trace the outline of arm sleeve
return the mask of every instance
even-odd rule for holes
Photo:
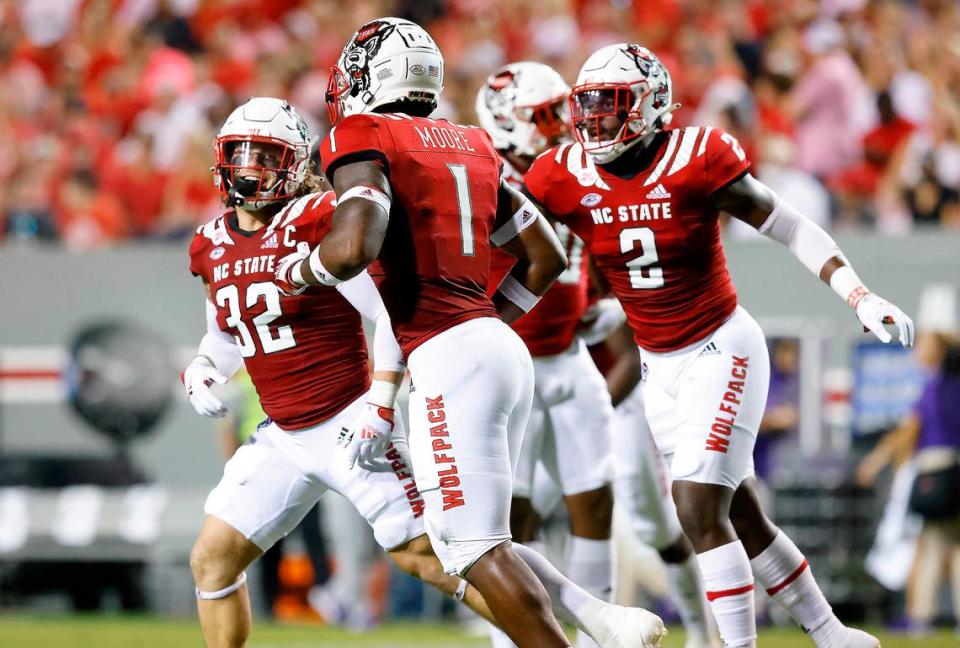
[[[394,371],[401,372],[405,370],[405,365],[400,348],[393,333],[391,321],[377,289],[370,275],[365,271],[351,279],[339,284],[335,287],[364,318],[374,323],[375,328],[373,343],[374,371]]]
[[[835,256],[842,256],[842,252],[837,244],[827,232],[778,197],[773,210],[758,231],[766,236],[783,244],[814,274],[818,276],[825,263]]]
[[[320,153],[325,175],[332,183],[335,171],[342,165],[365,160],[377,160],[384,164],[384,171],[388,173],[387,157],[381,139],[381,131],[385,130],[384,117],[364,114],[350,116],[343,120],[331,130],[321,144]]]
[[[746,173],[750,167],[750,163],[743,149],[735,137],[719,129],[707,129],[704,142],[706,157],[704,168],[707,194],[709,195],[726,186]]]
[[[207,331],[199,345],[197,355],[205,356],[212,361],[216,369],[229,378],[237,372],[243,364],[243,358],[233,336],[221,330],[216,319],[216,307],[207,299],[206,304],[206,313]]]

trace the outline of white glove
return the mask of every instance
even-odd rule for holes
[[[307,288],[307,284],[298,281],[299,277],[294,277],[292,274],[293,267],[305,259],[309,257],[310,252],[309,245],[304,242],[300,242],[297,247],[297,251],[283,257],[277,263],[275,269],[275,277],[274,281],[281,293],[287,296],[294,296],[302,294]]]
[[[221,373],[205,358],[198,356],[187,366],[182,375],[183,381],[188,398],[197,413],[204,416],[220,418],[227,413],[227,407],[208,389],[213,383],[224,384],[229,379]]]
[[[394,427],[394,409],[371,403],[367,403],[365,408],[354,427],[353,433],[345,438],[344,450],[347,455],[348,465],[350,469],[357,463],[362,469],[372,472],[382,472],[389,471],[390,467],[384,456],[391,442],[391,438]]]
[[[603,298],[589,308],[583,315],[578,332],[580,336],[589,347],[600,343],[607,339],[626,319],[625,313],[617,298]]]
[[[891,333],[886,330],[884,324],[895,324],[899,332],[899,341],[905,347],[912,347],[914,342],[914,325],[911,319],[896,306],[873,293],[867,293],[859,299],[855,306],[856,314],[866,330],[871,331],[882,343],[889,343],[892,339]]]

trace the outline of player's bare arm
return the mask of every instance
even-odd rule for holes
[[[333,182],[338,198],[331,231],[319,246],[313,249],[308,257],[298,262],[278,266],[277,279],[282,284],[288,283],[297,288],[314,285],[334,285],[355,277],[377,258],[386,234],[392,196],[388,180],[380,163],[375,161],[359,161],[339,166]]]
[[[914,326],[912,320],[898,308],[867,289],[830,235],[781,199],[768,187],[748,173],[739,179],[714,193],[713,200],[716,207],[751,225],[766,236],[783,244],[813,273],[826,283],[855,310],[865,329],[871,331],[883,342],[891,342],[892,336],[883,326],[891,323],[898,328],[900,342],[906,347],[912,346],[914,338]]]
[[[554,230],[543,216],[529,200],[505,182],[501,181],[498,198],[497,226],[491,239],[499,247],[517,259],[516,264],[500,285],[492,299],[502,319],[508,323],[517,319],[533,308],[539,299],[567,267],[568,261]]]

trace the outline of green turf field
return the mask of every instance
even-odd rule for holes
[[[29,617],[0,615],[0,648],[184,648],[202,645],[197,625],[188,621],[173,621],[134,617]],[[341,647],[374,648],[470,648],[490,645],[484,638],[471,637],[457,627],[420,624],[391,624],[375,631],[359,634],[317,627],[263,625],[256,627],[249,643],[249,648],[337,648]],[[926,648],[956,648],[960,642],[952,633],[944,632],[933,637],[914,639],[897,636],[882,636],[884,648],[919,646]],[[799,631],[761,629],[759,646],[773,648],[797,648],[813,646]],[[665,648],[683,648],[683,639],[681,631],[673,631],[664,644]]]

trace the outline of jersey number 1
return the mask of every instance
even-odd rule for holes
[[[471,198],[466,166],[462,164],[447,163],[447,167],[454,177],[460,220],[462,251],[463,256],[475,256],[475,247],[472,221],[473,217]]]
[[[655,289],[664,286],[663,268],[654,265],[659,259],[655,242],[654,231],[646,226],[639,228],[629,228],[621,231],[619,239],[621,255],[629,253],[639,246],[643,254],[625,263],[626,264],[631,285],[635,289]]]

